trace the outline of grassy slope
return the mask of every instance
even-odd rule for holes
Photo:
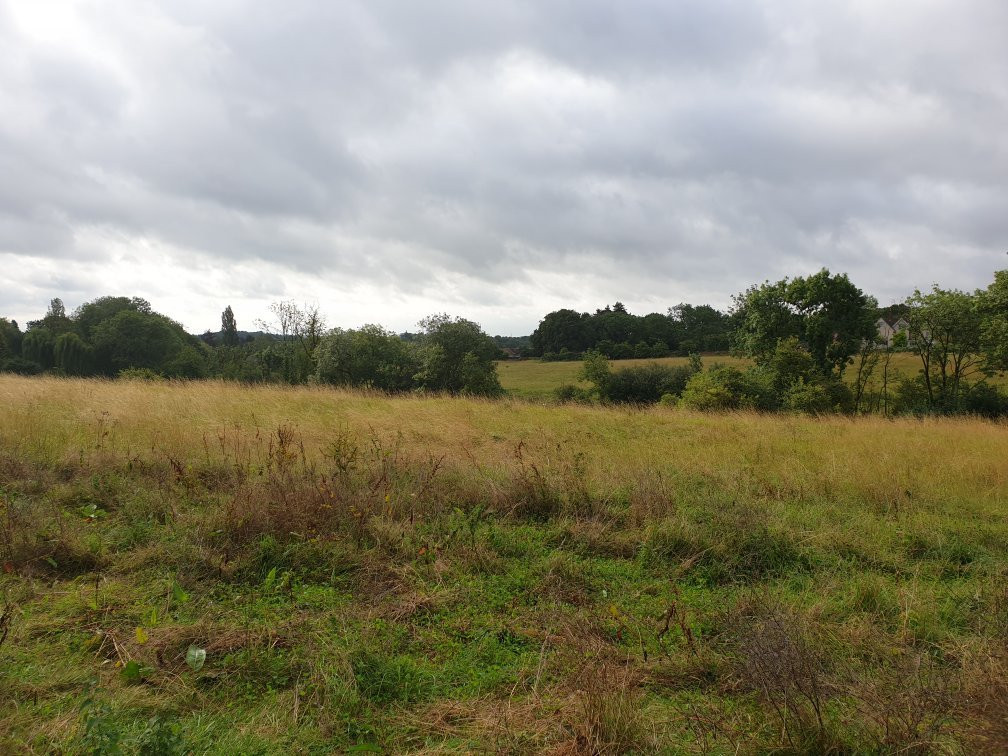
[[[305,752],[375,743],[389,751],[621,752],[643,750],[881,749],[919,743],[944,752],[1003,746],[1008,608],[1008,427],[971,420],[899,420],[719,415],[426,398],[395,399],[311,389],[248,388],[222,384],[158,385],[2,377],[0,381],[0,523],[5,569],[0,584],[13,618],[0,658],[1,746],[14,751],[74,748],[84,733],[78,708],[92,676],[99,677],[92,731],[109,730],[135,745],[152,716],[161,713],[193,750]],[[190,644],[207,649],[206,666],[196,673],[183,662]],[[124,681],[117,666],[133,659],[144,666],[142,683]]]

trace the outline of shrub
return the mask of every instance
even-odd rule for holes
[[[208,374],[208,368],[206,356],[194,346],[188,345],[183,347],[173,356],[162,364],[162,370],[165,376],[170,378],[187,379],[193,380],[206,378]]]
[[[22,357],[12,357],[0,362],[0,373],[13,373],[23,375],[36,375],[42,372],[42,366],[36,362]]]
[[[1008,395],[997,387],[985,381],[981,381],[968,387],[963,395],[962,408],[965,412],[990,418],[995,418],[1008,415]]]
[[[912,378],[900,374],[893,382],[894,386],[890,401],[891,411],[897,414],[913,414],[918,415],[929,414],[932,410],[923,377],[919,375]]]
[[[495,396],[503,393],[496,370],[495,361],[498,356],[498,349],[490,337],[485,334],[477,323],[460,318],[451,318],[446,315],[433,315],[419,322],[423,332],[417,342],[418,370],[414,377],[422,389],[458,394],[462,393],[489,396]]]
[[[139,367],[133,367],[120,370],[117,376],[121,379],[147,381],[163,381],[164,377],[159,373],[149,368]]]
[[[623,403],[658,403],[666,395],[679,396],[694,373],[690,366],[670,366],[654,363],[645,365],[622,369],[611,373],[602,396],[609,401]]]
[[[574,384],[563,384],[553,390],[553,396],[556,401],[560,403],[591,403],[591,392]]]
[[[412,347],[398,336],[375,325],[366,325],[357,330],[335,329],[323,338],[316,351],[317,366],[316,377],[319,382],[335,385],[372,388],[387,392],[396,392],[409,390],[415,386],[413,376],[418,366]]]
[[[776,404],[771,389],[763,375],[752,369],[745,371],[729,366],[715,366],[705,372],[695,374],[690,378],[682,392],[681,403],[688,408],[706,411],[737,409],[772,409]]]
[[[848,411],[852,408],[853,400],[851,391],[846,385],[839,381],[831,380],[819,380],[807,381],[803,379],[799,379],[788,387],[780,397],[781,406],[786,409],[814,414],[838,411]]]

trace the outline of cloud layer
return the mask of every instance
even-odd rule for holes
[[[495,332],[528,333],[544,313],[561,305],[589,309],[620,298],[635,310],[663,309],[682,300],[727,306],[730,295],[753,282],[827,268],[847,272],[885,304],[933,282],[968,288],[986,285],[995,269],[1008,266],[1008,6],[1002,0],[847,2],[688,0],[465,2],[306,2],[95,0],[0,4],[0,253],[0,315],[37,316],[54,295],[72,305],[104,293],[138,294],[197,331],[214,327],[228,302],[246,326],[279,297],[315,301],[341,326],[373,321],[403,329],[435,309],[468,315]]]

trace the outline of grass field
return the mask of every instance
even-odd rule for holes
[[[578,375],[582,368],[582,362],[545,362],[535,359],[502,361],[497,363],[498,371],[503,388],[514,396],[532,399],[547,399],[552,397],[554,389],[564,384],[574,384],[587,388],[590,384],[579,382]],[[618,370],[633,366],[647,364],[655,362],[668,365],[686,365],[690,361],[685,357],[668,357],[670,358],[618,360],[611,362],[612,370]],[[715,364],[750,365],[750,360],[724,355],[703,355],[704,367]]]
[[[546,362],[530,359],[524,360],[501,361],[497,364],[502,386],[513,396],[536,400],[552,398],[554,389],[564,384],[575,384],[587,389],[589,384],[577,381],[582,362]],[[896,373],[911,377],[916,376],[920,370],[920,360],[916,355],[905,352],[897,352],[892,356],[889,368],[891,380]],[[611,361],[613,371],[654,362],[671,365],[684,365],[689,362],[687,357],[670,357],[672,358]],[[702,355],[704,367],[721,364],[745,367],[751,364],[751,360],[720,354]],[[869,388],[877,390],[881,383],[882,368],[880,364],[869,384]],[[991,378],[992,382],[1008,387],[1008,375],[998,375]],[[854,381],[855,368],[849,367],[845,374],[845,380]]]
[[[0,377],[0,710],[0,752],[292,753],[471,753],[1005,752],[1008,741],[1008,426],[975,420],[767,416],[411,397],[395,398],[315,389],[17,378]]]

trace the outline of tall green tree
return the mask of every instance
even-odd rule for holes
[[[222,341],[225,346],[232,347],[238,345],[238,337],[236,321],[231,307],[229,304],[222,313],[221,319],[222,323]]]
[[[92,331],[97,370],[105,375],[114,376],[128,368],[146,368],[162,374],[167,366],[189,342],[187,335],[180,325],[159,314],[142,312],[131,309],[123,309],[112,317],[97,324]]]
[[[44,370],[51,369],[54,365],[54,337],[51,331],[41,325],[26,332],[22,340],[21,353],[24,358],[39,365]]]
[[[75,310],[72,318],[79,334],[88,342],[92,342],[92,333],[99,324],[112,318],[120,312],[127,311],[143,314],[152,314],[151,304],[146,300],[138,297],[112,296],[103,296],[89,302],[84,303]]]
[[[93,350],[91,346],[86,343],[75,332],[66,332],[55,338],[53,350],[55,367],[67,375],[76,376],[86,376],[92,373]]]
[[[536,354],[558,353],[562,351],[580,352],[594,344],[587,315],[567,308],[549,313],[545,316],[531,336],[532,348]]]
[[[0,318],[0,359],[18,357],[21,353],[21,342],[23,336],[16,320],[9,320],[6,318]]]
[[[419,368],[414,348],[398,336],[376,325],[366,325],[357,330],[335,329],[323,337],[316,351],[316,377],[319,382],[333,385],[370,388],[387,392],[407,391],[414,386],[414,376]]]
[[[502,393],[495,364],[499,351],[489,336],[474,322],[461,318],[452,318],[444,314],[436,314],[420,320],[421,335],[417,342],[419,369],[415,377],[422,388],[456,394],[461,393],[490,396]]]
[[[732,314],[736,327],[733,336],[733,345],[737,350],[763,364],[772,358],[780,341],[794,337],[811,356],[817,369],[825,376],[840,375],[866,339],[873,339],[875,335],[874,321],[877,302],[854,285],[845,274],[832,275],[824,269],[815,275],[784,280],[752,287],[736,297]]]
[[[960,408],[967,379],[985,372],[982,329],[983,319],[981,304],[977,295],[957,290],[944,290],[935,285],[930,292],[924,293],[917,290],[907,299],[909,330],[909,345],[921,361],[921,372],[930,408],[944,411],[954,411]]]
[[[998,371],[1008,371],[1008,270],[996,271],[994,280],[986,289],[978,293],[978,303],[981,319],[981,346],[985,354],[988,367]]]
[[[74,330],[75,324],[66,314],[64,304],[60,298],[53,298],[45,315],[42,319],[28,322],[28,330],[46,329],[54,339],[64,333]]]

